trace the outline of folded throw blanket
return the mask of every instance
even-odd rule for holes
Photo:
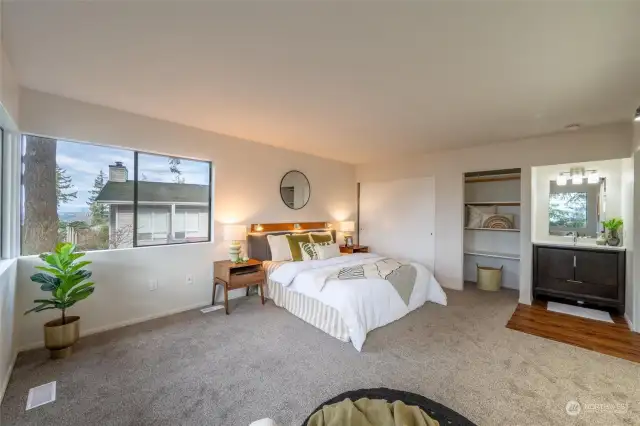
[[[439,426],[439,422],[431,418],[417,406],[408,406],[401,401],[390,403],[381,399],[373,399],[363,398],[354,402],[349,399],[330,405],[326,405],[319,411],[313,414],[309,420],[308,426]]]
[[[413,265],[402,263],[396,260],[389,258],[384,259],[371,263],[365,263],[342,268],[336,273],[328,276],[325,281],[334,279],[343,280],[381,278],[390,282],[407,306],[409,305],[409,301],[414,287],[417,275],[417,271]]]

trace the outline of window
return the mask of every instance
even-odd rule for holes
[[[587,227],[587,192],[563,192],[561,193],[551,193],[549,201],[549,226],[555,228],[568,228],[583,229]]]
[[[141,246],[210,241],[210,177],[211,164],[206,162],[142,153],[136,153],[137,162],[135,195],[137,200],[136,206],[136,245]]]
[[[123,149],[24,135],[23,140],[22,212],[22,255],[30,255],[52,250],[59,241],[75,242],[82,250],[99,250],[152,245],[210,241],[211,163],[172,157],[161,156]]]

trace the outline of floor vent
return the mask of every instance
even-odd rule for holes
[[[221,305],[216,305],[212,306],[201,309],[201,312],[204,314],[216,311],[225,308]]]
[[[56,381],[55,381],[36,387],[30,388],[27,401],[26,410],[29,410],[51,402],[55,401],[56,397]]]

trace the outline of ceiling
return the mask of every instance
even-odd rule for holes
[[[630,119],[640,99],[640,1],[577,2],[489,1],[446,2],[292,1],[175,2],[109,0],[82,2],[20,0],[3,4],[2,19],[5,48],[22,86],[84,101],[329,158],[358,163],[415,153],[491,143],[560,131],[569,123],[591,125]]]

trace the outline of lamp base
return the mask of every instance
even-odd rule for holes
[[[229,250],[228,252],[230,261],[234,262],[238,261],[240,257],[241,245],[238,243],[234,243],[229,246]]]

